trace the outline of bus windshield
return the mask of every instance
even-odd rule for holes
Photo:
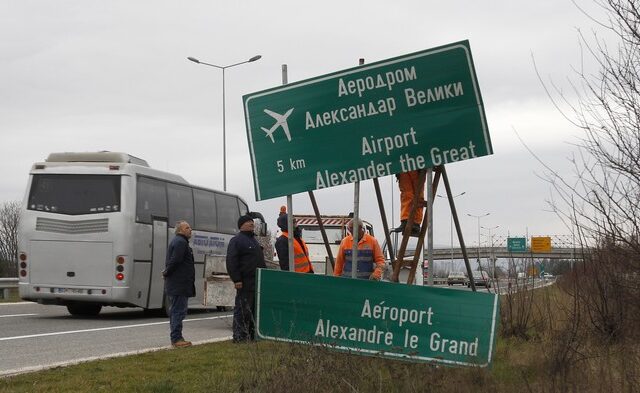
[[[121,184],[119,175],[83,175],[51,174],[35,174],[33,179],[28,201],[27,209],[61,214],[74,215],[103,213],[120,211],[120,192]]]

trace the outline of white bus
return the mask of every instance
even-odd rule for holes
[[[250,213],[246,202],[236,195],[194,186],[179,176],[150,168],[145,161],[124,153],[99,152],[95,153],[53,153],[43,162],[35,163],[31,170],[21,213],[19,229],[19,291],[21,299],[46,304],[65,305],[72,315],[97,315],[104,305],[123,307],[141,307],[145,309],[161,309],[167,306],[162,275],[165,263],[167,245],[174,235],[173,228],[178,220],[187,220],[193,228],[191,243],[194,253],[196,272],[196,298],[191,303],[202,304],[205,281],[205,256],[210,255],[225,255],[229,239],[237,232],[237,219],[244,214],[253,214],[261,236],[266,235],[266,225],[260,213]]]

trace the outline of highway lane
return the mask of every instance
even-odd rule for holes
[[[476,292],[493,293],[498,293],[502,295],[509,293],[514,293],[523,290],[528,290],[535,289],[555,284],[555,278],[549,279],[540,279],[536,278],[535,280],[527,279],[528,280],[522,279],[516,281],[515,279],[500,279],[492,281],[492,287],[488,288],[484,286],[476,286]],[[446,284],[441,284],[434,287],[471,291],[472,290],[465,285],[460,285],[458,284],[450,286]]]
[[[150,317],[140,309],[123,309],[106,306],[97,317],[71,317],[65,307],[40,305],[35,303],[0,303],[0,377],[27,371],[37,370],[99,358],[120,356],[169,348],[169,332],[168,317]],[[190,310],[184,324],[183,331],[186,339],[199,343],[227,340],[231,339],[231,313],[205,310]]]

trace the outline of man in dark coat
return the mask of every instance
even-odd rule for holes
[[[253,217],[243,214],[238,221],[239,233],[230,240],[227,251],[226,264],[228,273],[236,289],[236,294],[233,321],[233,341],[237,343],[249,340],[254,340],[255,329],[253,316],[255,315],[255,284],[257,268],[266,268],[263,252],[261,246],[255,238]]]
[[[182,333],[183,321],[187,313],[188,301],[188,297],[195,297],[195,270],[193,253],[191,248],[188,243],[192,232],[190,225],[185,221],[178,221],[175,226],[175,236],[168,246],[166,258],[165,269],[163,273],[165,280],[165,293],[169,296],[170,302],[170,338],[173,347],[187,347],[193,344],[183,339]]]

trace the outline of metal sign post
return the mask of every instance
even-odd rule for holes
[[[295,272],[295,264],[294,241],[293,212],[292,199],[292,195],[290,193],[287,197],[287,219],[288,241],[288,255],[289,259],[288,263],[289,267],[289,271]],[[282,84],[285,85],[289,82],[288,81],[287,64],[283,64],[281,70],[282,68]]]

